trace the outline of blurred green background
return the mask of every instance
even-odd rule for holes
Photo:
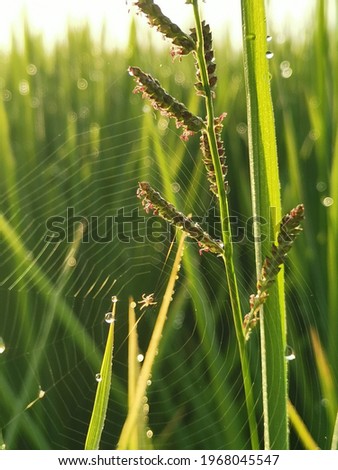
[[[110,307],[112,294],[118,297],[112,392],[101,448],[114,449],[126,414],[127,398],[127,296],[140,300],[143,292],[161,299],[170,271],[169,240],[144,240],[145,226],[138,235],[131,221],[144,214],[136,195],[137,181],[148,180],[184,212],[203,217],[218,209],[208,189],[196,136],[183,144],[175,127],[132,92],[134,85],[126,71],[129,65],[137,65],[158,78],[163,86],[193,111],[203,116],[203,102],[193,93],[194,73],[192,56],[173,63],[168,50],[137,44],[134,23],[126,50],[110,50],[92,39],[89,27],[69,29],[67,40],[47,51],[41,38],[26,27],[23,46],[14,42],[9,52],[0,52],[0,155],[1,233],[0,400],[0,439],[10,449],[82,449],[85,441],[107,329],[104,316]],[[305,229],[292,251],[286,269],[288,342],[296,358],[290,362],[290,398],[320,447],[329,449],[337,405],[338,352],[337,269],[338,132],[337,33],[328,28],[324,2],[319,0],[310,29],[302,42],[273,40],[266,46],[275,53],[270,62],[284,213],[303,201],[306,209]],[[188,272],[183,264],[148,392],[149,420],[154,448],[183,449],[235,449],[250,448],[237,347],[221,261],[208,253],[201,256],[191,242],[187,247],[194,261],[194,272]],[[228,158],[231,214],[238,220],[233,229],[247,228],[246,236],[234,246],[244,315],[249,309],[249,295],[255,291],[254,249],[249,229],[251,208],[249,184],[245,93],[241,52],[233,49],[229,40],[223,43],[214,38],[218,75],[215,113],[227,112],[224,128],[224,141]],[[260,369],[257,331],[249,342],[253,380],[258,403],[260,398]],[[157,310],[149,307],[139,325],[140,348],[145,352]],[[68,228],[68,238],[56,243],[45,240],[52,219],[57,227]],[[330,368],[326,372],[311,341],[311,331],[317,331]],[[302,444],[291,429],[291,448],[302,449]],[[67,210],[79,218],[66,223]]]

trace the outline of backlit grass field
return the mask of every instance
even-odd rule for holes
[[[174,253],[170,251],[172,232],[166,224],[157,222],[150,233],[148,219],[136,197],[137,182],[145,180],[164,192],[185,214],[198,214],[218,237],[217,204],[209,191],[196,137],[183,144],[175,126],[132,92],[134,85],[127,73],[128,65],[137,65],[152,73],[196,114],[201,113],[201,100],[193,93],[192,57],[173,61],[167,52],[139,44],[132,28],[127,50],[109,50],[92,38],[89,29],[69,30],[66,40],[48,52],[41,39],[27,28],[23,45],[14,43],[10,52],[0,52],[0,187],[1,203],[0,226],[1,241],[0,262],[0,440],[9,449],[83,449],[108,330],[104,318],[111,305],[112,294],[117,296],[112,390],[100,448],[115,449],[127,411],[127,319],[129,295],[139,302],[144,294],[154,293],[155,301],[162,297],[170,274]],[[304,230],[288,258],[285,271],[289,358],[289,397],[319,448],[330,449],[338,402],[338,210],[338,125],[337,33],[328,29],[324,1],[320,1],[304,42],[275,41],[272,34],[270,67],[280,171],[283,214],[302,201],[306,212]],[[153,431],[152,447],[164,449],[250,449],[250,441],[236,340],[221,261],[207,253],[200,256],[193,243],[186,243],[191,263],[188,267],[183,262],[147,392],[149,408],[147,425]],[[254,249],[252,230],[243,56],[215,38],[218,77],[216,114],[227,112],[223,135],[226,149],[237,276],[244,314],[249,310],[249,295],[255,291]],[[138,303],[138,333],[141,353],[146,349],[157,316],[155,305],[141,311]],[[260,403],[260,364],[256,361],[259,330],[253,332],[248,349],[255,395]],[[290,448],[304,449],[303,441],[291,425]],[[262,433],[261,409],[258,403],[257,418]]]

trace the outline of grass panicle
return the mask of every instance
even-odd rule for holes
[[[161,8],[152,0],[138,0],[133,3],[141,12],[145,14],[151,27],[155,27],[165,37],[172,40],[174,46],[172,51],[173,55],[186,55],[195,49],[195,43],[191,35],[184,33],[177,24],[173,23],[168,17],[163,14]]]
[[[213,47],[212,34],[210,27],[204,20],[201,23],[203,38],[204,59],[205,61],[208,79],[208,85],[211,92],[214,97],[215,93],[214,91],[217,83],[216,66]],[[205,96],[205,86],[202,81],[201,72],[199,65],[198,60],[195,60],[195,64],[196,70],[197,81],[194,86],[198,95]],[[197,37],[196,28],[191,28],[191,36],[196,44],[197,42]]]
[[[200,141],[200,146],[203,156],[203,162],[205,166],[207,173],[207,177],[210,184],[210,191],[218,197],[218,190],[215,171],[207,133],[204,129],[201,134]],[[214,119],[214,125],[216,138],[217,142],[217,146],[218,156],[221,167],[223,178],[223,184],[227,193],[228,189],[228,182],[226,181],[226,177],[228,172],[228,168],[226,164],[226,158],[224,145],[221,137],[221,133],[223,128],[223,124],[222,121],[226,115],[224,112],[222,115]]]
[[[154,109],[160,110],[162,114],[176,120],[176,127],[183,127],[184,131],[182,135],[182,140],[187,140],[188,137],[201,130],[204,126],[203,120],[199,117],[192,114],[186,107],[186,106],[178,101],[161,87],[160,83],[149,74],[143,72],[140,68],[130,66],[128,69],[129,74],[135,78],[137,85],[134,90],[134,93],[142,93],[143,98],[149,98]]]
[[[147,213],[152,210],[154,215],[158,215],[168,221],[169,223],[183,231],[187,235],[197,241],[200,248],[200,253],[204,251],[214,253],[218,255],[223,255],[223,246],[221,242],[212,238],[206,231],[204,231],[198,223],[192,221],[192,219],[179,212],[172,204],[168,202],[161,196],[159,192],[153,189],[148,182],[140,182],[137,192],[137,196],[142,200],[142,204]]]
[[[244,317],[244,330],[246,339],[249,338],[251,330],[257,323],[259,319],[259,311],[261,307],[267,300],[269,288],[276,282],[276,278],[281,269],[281,265],[285,263],[286,257],[296,238],[302,230],[300,224],[304,217],[304,205],[300,204],[284,216],[280,224],[280,229],[277,238],[277,244],[272,244],[271,255],[266,257],[263,263],[260,277],[257,283],[257,293],[250,296],[250,312]]]

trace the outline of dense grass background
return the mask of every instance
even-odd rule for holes
[[[66,41],[47,52],[41,39],[26,29],[24,45],[13,43],[11,51],[0,53],[1,263],[1,312],[0,335],[7,349],[0,356],[0,427],[6,448],[83,448],[85,441],[107,329],[103,316],[109,308],[111,295],[118,295],[113,388],[101,448],[115,448],[126,413],[127,299],[131,293],[138,301],[143,293],[153,293],[160,300],[171,268],[166,259],[170,242],[135,240],[135,227],[128,223],[124,235],[134,238],[129,242],[118,237],[117,223],[109,240],[80,242],[79,223],[69,224],[71,238],[58,244],[45,242],[47,220],[54,216],[66,216],[68,207],[84,218],[97,217],[99,235],[105,236],[105,217],[120,214],[134,216],[140,205],[135,195],[138,180],[148,179],[183,211],[205,217],[214,206],[204,174],[196,138],[183,145],[177,129],[131,92],[134,86],[126,72],[128,65],[138,65],[155,75],[179,100],[185,101],[194,112],[202,112],[201,102],[193,93],[192,57],[172,63],[170,55],[151,46],[145,51],[137,42],[133,28],[126,51],[108,50],[92,40],[89,29],[69,30]],[[323,1],[319,3],[305,42],[268,43],[275,55],[271,60],[271,82],[275,111],[284,213],[302,201],[306,208],[305,229],[291,254],[286,270],[289,343],[297,357],[290,364],[290,397],[320,448],[329,448],[337,404],[338,377],[337,354],[338,317],[337,308],[338,227],[337,222],[338,151],[337,116],[337,35],[328,29]],[[148,392],[150,428],[154,431],[154,448],[225,449],[249,448],[249,438],[236,343],[220,259],[207,254],[200,257],[195,246],[187,245],[194,264],[193,273],[183,265]],[[217,113],[228,112],[223,135],[228,156],[231,211],[243,227],[250,216],[244,81],[241,54],[216,41],[216,57],[218,66]],[[248,311],[248,296],[256,290],[253,244],[249,235],[235,247],[243,313]],[[146,349],[157,310],[149,308],[139,325],[140,347]],[[252,372],[259,400],[260,366],[257,353],[258,341],[256,332],[251,339]],[[317,332],[332,372],[324,372],[311,340],[311,331]],[[291,432],[291,448],[303,448],[295,432]],[[95,233],[93,218],[85,233]],[[47,394],[29,406],[38,396],[40,387]]]

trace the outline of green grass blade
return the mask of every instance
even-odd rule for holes
[[[114,342],[114,328],[115,320],[116,302],[113,302],[112,316],[112,320],[109,325],[109,330],[105,350],[99,375],[97,378],[98,382],[96,394],[85,444],[85,450],[95,450],[99,449],[100,441],[105,421],[107,410],[111,386],[112,372],[112,366]]]
[[[336,419],[333,434],[331,448],[331,450],[338,450],[338,414],[337,412]]]
[[[215,120],[213,99],[211,90],[209,84],[207,64],[205,60],[204,42],[203,38],[202,25],[199,12],[198,0],[193,0],[193,5],[196,29],[197,42],[196,49],[196,55],[205,94],[205,105],[207,113],[207,125],[206,130],[216,178],[221,223],[222,239],[224,246],[224,253],[223,258],[233,317],[240,357],[244,387],[246,405],[248,413],[248,419],[250,430],[252,449],[259,449],[259,443],[257,427],[257,423],[255,415],[255,404],[250,373],[249,363],[242,326],[242,316],[236,272],[235,273],[233,246],[229,213],[229,207],[219,155],[215,130]]]
[[[328,353],[336,381],[338,382],[338,373],[337,356],[338,352],[337,341],[338,309],[337,310],[338,300],[338,291],[337,287],[338,271],[338,213],[336,205],[338,198],[338,129],[337,131],[331,172],[330,191],[330,195],[334,204],[327,208],[328,212],[328,228],[327,251],[328,288],[328,332],[329,336],[328,343]]]
[[[258,223],[254,223],[256,266],[256,275],[260,277],[263,255],[270,252],[272,239],[274,241],[276,224],[281,218],[281,208],[274,118],[271,99],[269,70],[266,55],[267,51],[264,1],[252,2],[248,0],[242,0],[242,17],[245,75],[247,101],[250,173],[251,181],[252,209],[254,220],[271,221],[270,231],[265,234],[265,241],[261,242],[261,232]],[[284,353],[286,345],[286,325],[284,297],[283,270],[278,277],[276,285],[270,290],[269,299],[264,309],[265,314],[261,311],[261,339],[262,385],[264,415],[264,434],[265,448],[288,449],[287,393],[287,369]]]
[[[328,361],[324,350],[321,344],[318,334],[313,328],[311,331],[311,337],[314,354],[323,396],[326,401],[326,406],[329,422],[330,429],[334,429],[336,418],[337,411],[338,407],[338,402],[335,383],[331,367]]]
[[[290,401],[288,401],[288,413],[291,423],[296,431],[298,436],[301,440],[306,450],[315,450],[319,449],[319,447],[312,437],[304,422],[298,413],[296,409]]]

